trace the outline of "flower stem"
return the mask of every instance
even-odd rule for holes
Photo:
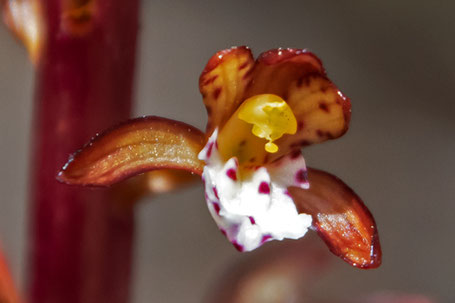
[[[35,116],[33,133],[31,187],[31,238],[29,258],[29,301],[33,303],[86,303],[97,302],[128,303],[132,255],[132,246],[134,221],[132,206],[116,204],[114,189],[93,189],[67,186],[56,181],[56,174],[67,160],[70,153],[79,148],[97,132],[129,117],[131,112],[139,0],[120,1],[102,0],[42,0],[40,4],[44,22],[45,34],[37,65]]]

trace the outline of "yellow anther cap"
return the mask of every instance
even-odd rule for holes
[[[265,144],[265,150],[270,153],[274,153],[278,151],[278,146],[273,141],[278,139],[285,134],[295,134],[297,130],[297,122],[292,110],[289,106],[283,99],[276,95],[270,94],[260,94],[252,97],[244,101],[238,110],[238,118],[248,123],[253,124],[252,133],[256,136],[268,140],[269,142]]]

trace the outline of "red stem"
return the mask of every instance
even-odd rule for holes
[[[97,302],[124,303],[128,301],[132,255],[133,225],[133,212],[131,208],[113,203],[113,190],[91,189],[70,186],[56,182],[56,174],[72,152],[79,148],[97,132],[130,116],[138,21],[138,0],[121,1],[103,0],[78,1],[74,0],[41,0],[46,34],[37,72],[35,113],[31,181],[32,224],[31,229],[29,290],[31,303],[50,303]],[[88,3],[90,8],[83,14],[66,14],[64,10]]]

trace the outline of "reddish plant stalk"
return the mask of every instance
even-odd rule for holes
[[[61,167],[68,160],[68,155],[88,141],[93,134],[130,116],[138,23],[138,0],[122,1],[100,0],[49,0],[40,2],[44,25],[45,37],[37,65],[35,116],[33,133],[31,187],[31,234],[28,289],[31,303],[97,302],[124,303],[128,301],[132,255],[133,223],[133,212],[131,207],[114,203],[116,189],[92,189],[70,186],[57,182],[56,176]]]

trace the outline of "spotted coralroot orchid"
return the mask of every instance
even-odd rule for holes
[[[374,268],[381,264],[381,251],[374,219],[359,197],[339,179],[325,172],[307,167],[301,152],[301,147],[339,137],[347,131],[350,118],[350,102],[327,77],[321,62],[312,52],[296,49],[276,49],[265,52],[255,61],[248,47],[235,47],[217,53],[211,58],[200,76],[199,85],[208,114],[206,133],[184,123],[154,116],[136,119],[125,123],[96,137],[86,146],[72,156],[59,175],[59,180],[72,184],[99,186],[110,185],[136,174],[159,169],[184,170],[201,176],[205,186],[205,194],[209,211],[220,229],[239,251],[250,251],[271,240],[297,239],[305,235],[308,229],[316,229],[331,251],[352,265],[361,268]]]

